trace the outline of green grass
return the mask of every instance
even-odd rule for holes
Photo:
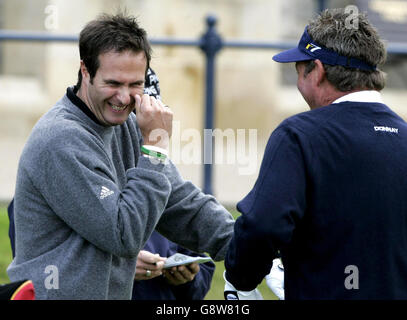
[[[6,270],[12,259],[12,255],[10,245],[8,234],[8,230],[9,224],[6,207],[1,206],[0,209],[0,284],[10,283]],[[211,284],[211,288],[207,295],[205,299],[208,300],[223,300],[224,282],[223,277],[224,265],[224,261],[215,262],[216,266],[215,273]],[[270,289],[267,286],[264,280],[263,281],[258,288],[262,294],[264,299],[269,300],[273,300],[277,299]],[[235,218],[238,216],[238,213],[235,211],[231,211]]]
[[[6,272],[6,270],[12,259],[12,254],[8,234],[9,222],[7,214],[7,208],[2,206],[0,209],[0,284],[4,284],[10,282]]]

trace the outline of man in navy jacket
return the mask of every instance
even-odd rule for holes
[[[234,236],[225,259],[227,288],[231,298],[241,298],[240,291],[253,291],[268,272],[277,253],[281,252],[285,273],[285,299],[407,299],[407,161],[407,123],[383,102],[380,92],[384,85],[384,76],[377,66],[385,62],[386,52],[377,32],[363,14],[352,16],[343,9],[325,10],[307,26],[297,47],[273,56],[274,61],[284,63],[295,62],[298,78],[297,86],[311,110],[286,119],[274,131],[269,138],[258,178],[252,190],[237,206],[242,215],[236,220]]]

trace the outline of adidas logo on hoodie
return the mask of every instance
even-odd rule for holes
[[[103,199],[110,195],[114,194],[114,191],[111,190],[104,186],[103,185],[100,193],[100,197],[98,198]]]

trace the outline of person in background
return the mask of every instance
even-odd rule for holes
[[[194,263],[187,265],[174,267],[166,269],[162,269],[166,257],[168,257],[176,253],[181,253],[190,256],[197,256],[199,255],[170,241],[157,232],[153,232],[152,236],[148,240],[143,250],[139,252],[137,263],[136,274],[132,294],[132,300],[203,300],[209,290],[215,269],[214,263],[210,261],[200,264]],[[154,263],[161,263],[158,269],[150,272],[147,276],[146,270],[150,270],[154,267]]]
[[[203,300],[209,290],[215,269],[214,263],[210,261],[200,264],[194,263],[184,266],[173,267],[169,269],[163,269],[165,258],[177,253],[181,253],[190,256],[197,256],[200,255],[176,244],[154,231],[144,247],[140,252],[137,259],[136,272],[132,293],[132,300]],[[159,80],[155,72],[149,67],[146,77],[144,92],[161,101]]]

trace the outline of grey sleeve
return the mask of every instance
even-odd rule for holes
[[[41,166],[44,170],[40,182],[36,187],[40,189],[50,207],[66,224],[81,236],[100,249],[118,256],[135,257],[152,232],[166,205],[171,191],[171,185],[163,172],[165,168],[164,164],[154,165],[145,158],[140,158],[138,166],[127,171],[127,182],[123,189],[118,187],[110,160],[102,147],[93,141],[77,135],[65,141],[60,141],[53,147],[48,149],[42,157],[47,163]]]
[[[234,220],[230,213],[212,196],[203,194],[200,189],[190,182],[183,179],[174,165],[170,162],[166,169],[168,178],[171,184],[172,190],[165,210],[159,221],[156,229],[167,238],[189,249],[199,253],[208,252],[215,261],[223,260],[233,233]]]

